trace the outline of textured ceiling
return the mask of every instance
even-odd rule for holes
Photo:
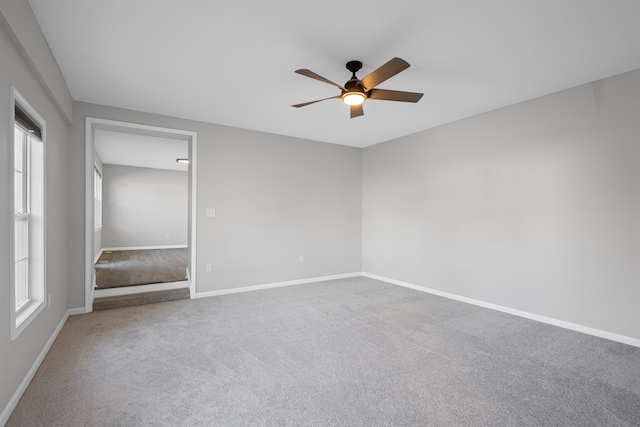
[[[156,0],[29,0],[75,100],[125,108],[358,147],[364,147],[598,79],[640,68],[640,1],[590,0],[427,1],[309,0],[282,1]],[[351,76],[344,66],[348,60],[362,60],[361,78],[396,55],[406,60],[412,67],[381,84],[381,88],[422,92],[426,94],[418,104],[368,100],[364,106],[365,116],[350,120],[347,107],[336,99],[296,109],[289,105],[337,95],[337,88],[293,73],[297,68],[307,68],[342,85]]]

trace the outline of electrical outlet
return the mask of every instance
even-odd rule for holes
[[[299,258],[299,263],[303,263],[304,261],[304,255],[300,255]]]
[[[212,265],[213,264],[209,263],[207,264],[206,265],[206,272],[211,272],[212,270]]]

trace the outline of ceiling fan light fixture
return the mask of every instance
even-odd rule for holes
[[[346,64],[346,68],[352,73],[352,77],[342,86],[327,79],[307,69],[297,69],[295,73],[335,86],[341,90],[340,95],[330,97],[309,102],[292,105],[295,109],[306,106],[330,99],[340,99],[350,107],[350,117],[353,118],[364,115],[362,104],[369,99],[376,100],[397,101],[415,103],[419,101],[423,95],[422,93],[390,90],[376,88],[377,85],[396,75],[410,66],[409,63],[398,57],[394,57],[389,61],[369,74],[361,80],[355,75],[364,65],[359,61],[350,61]]]
[[[365,94],[361,92],[355,91],[351,91],[353,92],[347,92],[341,96],[344,103],[351,106],[355,105],[359,105],[363,104],[366,98]]]

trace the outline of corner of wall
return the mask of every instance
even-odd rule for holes
[[[0,26],[4,29],[23,59],[61,115],[69,125],[73,124],[73,99],[59,66],[43,34],[33,11],[27,0],[17,0],[15,1],[0,2]]]

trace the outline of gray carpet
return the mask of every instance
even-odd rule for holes
[[[111,310],[70,317],[9,421],[8,426],[190,426],[499,426],[640,426],[640,349],[368,279],[354,278],[285,288]]]

